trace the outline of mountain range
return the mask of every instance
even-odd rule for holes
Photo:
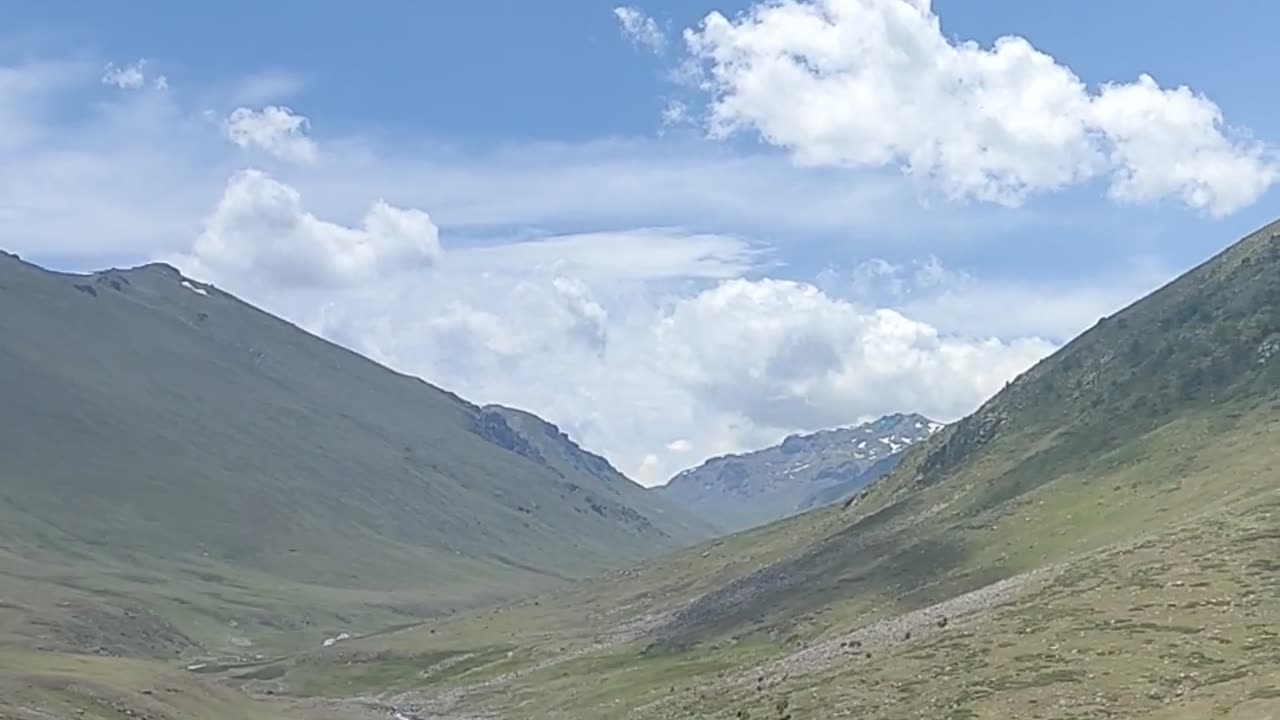
[[[113,604],[164,629],[165,642],[143,643],[146,652],[250,648],[264,635],[318,636],[351,627],[421,618],[626,564],[711,536],[709,525],[628,480],[602,458],[585,452],[550,424],[524,412],[498,407],[478,407],[421,380],[395,373],[161,264],[81,275],[48,272],[10,255],[0,255],[0,499],[0,572],[10,604],[27,609],[9,630],[43,646],[135,652],[127,631],[108,641],[89,628]],[[65,598],[68,607],[50,610],[50,597]]]
[[[1280,275],[1280,222],[1260,230],[1151,295],[1112,315],[1024,373],[971,414],[906,450],[897,469],[846,501],[684,550],[569,590],[558,590],[503,608],[501,624],[482,613],[363,639],[336,652],[308,654],[267,665],[274,679],[248,683],[253,690],[308,694],[346,683],[422,717],[599,718],[965,718],[1114,718],[1263,720],[1280,716],[1280,565]],[[395,674],[430,652],[472,669]]]
[[[752,452],[715,457],[674,477],[655,491],[728,531],[737,531],[766,523],[839,500],[858,491],[896,467],[903,451],[935,433],[942,425],[918,414],[894,414],[857,426],[789,436],[778,445]]]
[[[127,276],[135,286],[166,285],[143,293],[147,321],[132,327],[107,310],[87,314],[72,303],[112,298],[112,279],[55,276],[11,262],[0,280],[4,373],[20,402],[4,424],[5,498],[40,506],[4,516],[0,623],[0,717],[107,719],[124,713],[159,718],[573,718],[867,719],[1110,718],[1266,720],[1280,714],[1280,418],[1280,222],[1259,230],[1154,293],[1101,321],[1011,382],[976,411],[906,448],[894,470],[843,501],[680,550],[675,545],[711,531],[670,508],[627,502],[644,521],[599,500],[600,513],[562,484],[566,478],[601,499],[616,476],[534,416],[498,408],[476,408],[436,390],[424,390],[410,409],[377,392],[385,371],[345,353],[325,354],[304,334],[281,333],[336,363],[361,395],[333,403],[369,423],[362,401],[418,419],[430,399],[433,436],[453,446],[416,445],[438,467],[481,456],[466,468],[521,468],[524,482],[561,488],[563,511],[545,517],[561,559],[515,545],[531,538],[506,510],[535,519],[552,497],[522,498],[493,471],[475,482],[513,495],[458,508],[459,534],[472,511],[503,523],[505,552],[530,560],[533,576],[624,561],[615,538],[647,539],[672,551],[580,582],[540,585],[523,597],[323,642],[277,643],[273,653],[178,666],[151,647],[176,645],[163,628],[192,628],[186,642],[207,642],[209,617],[224,635],[230,622],[250,623],[263,606],[228,602],[267,595],[319,616],[353,606],[351,573],[392,583],[384,569],[413,567],[386,547],[413,548],[411,529],[368,528],[369,570],[356,552],[333,558],[327,575],[315,557],[336,547],[291,529],[298,485],[266,515],[227,499],[254,493],[263,476],[225,473],[219,486],[162,472],[182,450],[163,441],[192,403],[179,366],[214,361],[254,375],[287,364],[239,404],[268,418],[283,399],[268,388],[319,370],[243,327],[218,343],[180,343],[203,322],[171,306],[222,295],[171,295],[185,280],[160,267]],[[167,519],[155,509],[112,518],[115,484],[134,484],[139,498],[176,482],[199,488],[198,511],[177,509],[191,537],[165,530],[171,546],[153,547]],[[78,628],[128,636],[109,649],[131,659],[80,653],[48,639]],[[189,428],[214,433],[236,414],[215,403],[236,393],[230,380],[200,397],[212,422]],[[281,431],[258,421],[220,456],[181,465],[192,473],[210,463],[231,463],[254,446],[252,434]],[[270,548],[303,545],[296,569],[231,540],[259,534]],[[243,567],[272,569],[294,579],[318,574],[328,585],[283,584],[265,591]],[[114,387],[100,381],[102,363],[147,367],[153,386],[122,374]],[[172,409],[144,433],[122,434],[153,402]],[[467,571],[499,571],[471,539],[461,557]],[[183,618],[192,572],[205,572],[201,610]],[[603,546],[585,554],[568,536],[580,530]],[[213,593],[226,594],[221,615],[205,615]],[[105,426],[121,446],[90,442]],[[146,612],[162,615],[171,625],[141,623]],[[14,311],[14,296],[43,307]],[[155,323],[175,330],[154,343]],[[208,649],[178,650],[181,663]],[[378,490],[367,482],[350,502]],[[307,394],[330,397],[318,381]],[[99,614],[75,614],[78,601]],[[42,576],[42,557],[58,564]],[[412,590],[429,598],[429,582]]]

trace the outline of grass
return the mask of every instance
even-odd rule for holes
[[[829,508],[695,547],[607,576],[560,586],[507,605],[447,615],[394,631],[213,668],[192,682],[222,681],[293,703],[326,695],[321,712],[354,695],[419,705],[433,712],[582,720],[625,718],[856,718],[1049,719],[1119,718],[1263,720],[1280,714],[1280,475],[1280,368],[1267,349],[1280,345],[1280,234],[1276,227],[1259,234],[1086,334],[1016,381],[977,412],[907,455],[898,470],[850,509]],[[49,576],[2,599],[0,628],[23,635],[23,616],[51,611],[38,594],[43,588],[104,598],[123,612],[132,592],[188,594],[122,563],[86,577]],[[254,606],[270,593],[222,563],[200,569],[221,576],[199,594],[223,608]],[[323,604],[327,598],[284,586],[284,601]],[[984,602],[965,594],[1018,580]],[[947,624],[928,616],[908,627],[909,612],[946,612]],[[115,673],[117,660],[79,659],[106,673]],[[183,608],[206,613],[205,600]]]
[[[174,269],[156,265],[84,276],[57,274],[0,255],[6,302],[0,305],[0,375],[11,378],[0,415],[0,647],[148,658],[178,663],[254,661],[310,648],[341,632],[364,634],[518,596],[633,562],[711,535],[711,529],[624,478],[605,461],[576,447],[553,426],[522,412],[477,407],[424,382],[387,369],[215,290],[192,293]]]
[[[0,651],[0,718],[7,720],[49,720],[53,718],[83,718],[87,720],[117,720],[122,717],[179,718],[186,720],[219,720],[232,717],[244,720],[282,720],[299,717],[284,706],[255,701],[227,687],[178,670],[148,662],[118,658],[101,658],[45,653]]]
[[[604,459],[586,453],[545,422],[516,411],[480,408],[420,380],[400,375],[209,287],[207,295],[190,292],[174,269],[156,265],[84,276],[51,273],[0,255],[0,376],[13,379],[0,406],[0,653],[44,652],[55,666],[80,655],[85,673],[103,673],[122,658],[156,660],[158,669],[205,664],[211,677],[242,675],[236,682],[269,682],[277,659],[315,648],[341,632],[367,635],[515,597],[602,572],[711,535],[712,529],[620,476]],[[394,685],[395,672],[374,670],[351,685]]]
[[[462,707],[490,709],[501,717],[594,718],[633,717],[778,717],[775,704],[784,698],[792,718],[1009,717],[1165,717],[1176,719],[1254,712],[1267,703],[1280,675],[1280,588],[1275,570],[1280,551],[1280,490],[1274,471],[1280,455],[1271,439],[1280,433],[1280,414],[1272,404],[1252,402],[1184,415],[999,504],[982,508],[974,500],[1000,480],[1008,463],[996,458],[966,473],[962,491],[941,484],[879,507],[869,505],[850,517],[830,509],[676,554],[630,572],[485,614],[451,618],[358,643],[362,651],[410,655],[421,650],[502,641],[516,654],[493,684],[475,687],[477,676],[439,684],[420,682],[412,690],[429,697],[448,687],[473,688]],[[816,674],[754,676],[779,658],[881,619],[929,605],[1014,574],[1056,563],[1066,563],[1051,584],[982,615],[980,622],[877,647],[870,660],[856,653]],[[658,615],[654,628],[618,645],[597,642],[621,624]],[[307,667],[296,666],[281,679],[281,689],[305,687]],[[748,595],[736,592],[752,574],[765,585]],[[685,615],[660,615],[672,607],[685,607]],[[661,641],[684,632],[686,643]],[[1233,422],[1220,423],[1220,412],[1233,413]]]
[[[1236,567],[1280,550],[1276,544],[1247,543],[1243,538],[1269,520],[1279,498],[1273,492],[1270,502],[1154,537],[1139,546],[1094,553],[1079,560],[1053,584],[1014,607],[995,614],[988,623],[969,632],[922,642],[913,653],[904,652],[780,689],[794,695],[798,714],[819,704],[843,709],[832,717],[944,716],[959,710],[977,717],[1090,717],[1137,717],[1172,706],[1209,701],[1220,714],[1255,699],[1280,672],[1274,628],[1280,627],[1280,587],[1273,576],[1237,574]],[[1206,585],[1189,588],[1186,577]]]

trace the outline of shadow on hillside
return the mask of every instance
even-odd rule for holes
[[[671,650],[687,649],[707,641],[744,632],[774,631],[840,601],[864,598],[868,612],[877,612],[890,605],[894,612],[909,611],[936,593],[920,591],[963,567],[970,553],[961,532],[937,531],[922,521],[918,497],[909,497],[864,518],[815,544],[802,554],[768,565],[698,598],[653,633],[656,647]],[[981,586],[1002,573],[995,567],[982,578],[964,576],[963,585]]]

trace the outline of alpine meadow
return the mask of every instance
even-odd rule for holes
[[[106,9],[52,0],[8,7],[0,43],[0,720],[1010,720],[1274,720],[1280,712],[1280,144],[1280,112],[1265,92],[1280,10],[1231,1],[1216,6],[964,4],[950,0],[730,0],[715,2],[334,6],[232,2],[197,10],[146,3]]]

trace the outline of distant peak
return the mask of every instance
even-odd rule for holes
[[[750,461],[775,454],[794,455],[842,443],[851,436],[856,440],[861,439],[865,444],[878,441],[895,452],[918,441],[921,434],[926,438],[945,426],[921,414],[899,412],[884,415],[876,419],[856,424],[804,433],[794,433],[787,435],[779,444],[757,449],[719,455],[708,458],[700,464],[681,471],[670,478],[663,486],[668,486],[736,461]]]
[[[162,262],[151,262],[131,268],[127,268],[126,272],[133,273],[151,273],[164,275],[176,278],[180,278],[184,277],[178,268],[168,263]]]
[[[539,422],[543,425],[555,427],[553,423],[533,413],[528,411],[499,404],[494,404],[490,403],[480,407],[483,412],[497,413],[505,416],[514,417],[518,417]]]

